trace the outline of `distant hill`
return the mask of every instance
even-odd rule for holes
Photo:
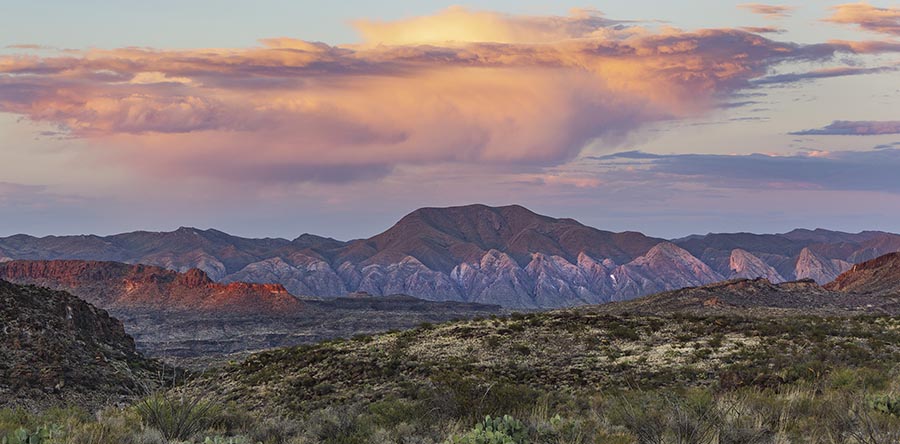
[[[64,259],[107,261],[153,265],[181,272],[196,268],[204,271],[213,281],[281,284],[293,295],[335,298],[358,290],[377,295],[406,294],[429,300],[499,304],[509,308],[555,308],[626,300],[649,294],[732,279],[764,277],[773,283],[810,278],[823,285],[858,263],[900,250],[900,235],[871,231],[854,234],[823,230],[796,230],[781,234],[736,233],[697,235],[670,241],[632,232],[615,233],[592,228],[571,219],[550,218],[516,205],[496,207],[469,205],[445,208],[422,208],[407,215],[386,231],[367,239],[344,242],[307,233],[294,239],[245,239],[218,231],[183,228],[167,233],[137,232],[108,236],[53,236],[38,238],[22,235],[0,238],[0,260],[21,259],[39,260]]]
[[[361,293],[352,298],[334,298],[326,300],[300,299],[292,295],[280,284],[214,283],[202,270],[194,269],[181,273],[155,266],[125,264],[116,262],[69,260],[31,261],[16,260],[0,263],[0,278],[22,284],[31,284],[67,291],[111,312],[125,323],[125,329],[135,337],[139,349],[153,356],[172,358],[206,359],[210,357],[313,342],[329,339],[410,327],[426,322],[439,322],[501,313],[499,306],[473,303],[427,301],[407,296],[373,296]]]
[[[72,404],[93,408],[133,398],[140,395],[158,379],[162,366],[157,362],[145,359],[136,351],[134,340],[125,332],[122,323],[107,313],[67,293],[38,287],[17,285],[0,280],[0,379],[0,407],[24,407],[36,409],[54,405]]]

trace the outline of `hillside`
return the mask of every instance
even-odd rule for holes
[[[900,295],[887,292],[872,292],[868,294],[858,294],[837,289],[831,284],[822,287],[811,279],[774,284],[763,278],[731,280],[717,283],[665,292],[597,309],[612,312],[628,312],[652,314],[681,312],[707,315],[716,314],[732,314],[744,316],[779,316],[792,315],[796,316],[857,315],[900,315]]]
[[[122,324],[107,313],[67,293],[38,287],[16,285],[0,280],[0,390],[0,407],[17,406],[34,409],[51,405],[72,403],[92,408],[131,399],[144,393],[162,368],[160,364],[143,358],[136,350],[134,340],[126,334]]]
[[[210,384],[231,399],[290,415],[354,399],[363,402],[432,391],[444,384],[464,384],[483,388],[501,384],[538,391],[628,387],[651,389],[671,385],[722,386],[779,384],[803,378],[808,368],[848,365],[891,365],[899,355],[900,296],[884,285],[879,292],[866,295],[823,288],[811,280],[774,284],[764,279],[740,279],[709,285],[666,292],[629,301],[557,311],[481,320],[455,322],[397,333],[255,354],[242,363],[227,367],[198,386]],[[871,289],[885,281],[883,272],[895,270],[898,255],[889,255],[856,267],[857,283],[868,282]]]
[[[830,290],[858,294],[883,294],[900,295],[900,253],[886,255],[855,265],[848,271],[841,275],[837,279],[825,286]]]
[[[763,277],[773,282],[810,279],[824,285],[857,263],[900,250],[900,235],[880,232],[845,233],[825,230],[796,230],[781,234],[732,233],[699,235],[668,241],[634,232],[615,233],[592,228],[571,219],[543,216],[518,205],[502,206],[471,205],[445,208],[424,208],[411,212],[387,230],[370,238],[346,242],[305,233],[295,239],[245,239],[218,231],[182,227],[172,232],[137,232],[106,236],[53,236],[38,238],[22,235],[0,238],[0,258],[34,260],[71,259],[147,264],[182,272],[197,268],[219,283],[245,282],[283,285],[290,294],[317,297],[337,297],[361,290],[374,295],[406,294],[430,300],[496,304],[515,309],[548,309],[626,300],[649,294],[732,279]]]
[[[736,387],[750,385],[771,387],[811,377],[810,368],[825,370],[836,367],[871,366],[878,368],[889,364],[900,351],[896,318],[826,318],[807,316],[745,317],[732,313],[638,315],[579,309],[495,319],[458,322],[373,337],[260,353],[193,384],[196,389],[221,393],[224,399],[283,415],[298,416],[330,406],[348,406],[397,399],[425,404],[423,408],[452,409],[474,408],[463,399],[486,397],[487,413],[503,413],[503,406],[551,392],[574,394],[628,388],[649,390],[671,387]]]

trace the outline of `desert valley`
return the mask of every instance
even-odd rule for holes
[[[781,0],[762,3],[739,0],[341,0],[172,0],[136,1],[0,0],[0,444],[899,444],[900,432],[900,7],[896,0]]]

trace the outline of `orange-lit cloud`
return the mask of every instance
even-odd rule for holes
[[[761,15],[771,19],[777,19],[787,17],[795,8],[789,6],[764,4],[758,3],[748,3],[739,5],[740,8],[746,9],[753,13]]]
[[[826,19],[826,21],[842,24],[852,24],[857,25],[866,30],[896,36],[900,36],[900,7],[892,7],[882,8],[876,7],[864,2],[838,5],[832,8],[834,12],[832,16]]]
[[[357,20],[354,25],[365,40],[367,45],[402,45],[488,43],[528,44],[551,43],[580,38],[602,37],[617,30],[616,25],[621,22],[606,19],[596,11],[584,9],[573,9],[568,17],[520,16],[487,11],[472,11],[463,7],[455,6],[435,15],[388,22],[365,20]]]
[[[779,42],[740,29],[656,30],[609,20],[592,11],[579,10],[566,17],[517,16],[453,8],[433,16],[390,22],[357,22],[365,41],[357,45],[335,46],[286,38],[261,40],[261,46],[245,49],[160,50],[141,48],[95,50],[44,57],[31,54],[0,57],[0,110],[59,126],[74,136],[88,138],[126,163],[151,172],[203,176],[226,179],[284,182],[336,182],[383,177],[398,165],[465,164],[533,167],[556,165],[574,158],[593,142],[614,146],[648,123],[693,117],[709,112],[783,62],[831,60],[836,51],[854,51],[848,43],[807,45]]]

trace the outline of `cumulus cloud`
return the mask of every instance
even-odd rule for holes
[[[746,9],[755,14],[759,14],[771,19],[780,19],[789,16],[794,9],[793,7],[780,5],[773,5],[757,3],[747,3],[739,5],[740,8]]]
[[[117,150],[115,158],[148,172],[192,174],[231,180],[306,182],[368,180],[389,175],[398,165],[466,164],[541,167],[561,164],[577,157],[589,144],[601,142],[612,148],[649,123],[695,117],[719,108],[735,93],[761,79],[770,84],[794,79],[766,77],[775,66],[791,62],[827,62],[838,52],[857,52],[847,43],[804,45],[776,41],[741,29],[660,30],[609,19],[592,10],[577,10],[564,17],[521,16],[452,8],[436,15],[389,22],[358,21],[356,25],[365,41],[355,45],[337,46],[288,38],[264,39],[257,48],[173,50],[138,48],[84,51],[44,57],[32,54],[0,56],[0,110],[61,127],[74,137],[90,138],[95,145]],[[862,73],[862,67],[827,75]]]
[[[854,191],[875,191],[900,193],[900,182],[896,178],[896,173],[900,167],[900,150],[892,147],[868,151],[812,151],[783,156],[760,154],[743,155],[679,154],[663,155],[634,151],[590,158],[611,171],[610,174],[623,174],[646,184],[678,182],[693,182],[716,188],[783,189],[812,189]]]
[[[832,8],[834,12],[826,21],[834,23],[856,25],[868,31],[896,36],[900,36],[900,7],[891,7],[881,8],[873,6],[865,2],[836,5]]]
[[[790,133],[793,135],[836,135],[855,136],[900,134],[900,121],[835,121],[830,124],[822,128],[799,131]]]

